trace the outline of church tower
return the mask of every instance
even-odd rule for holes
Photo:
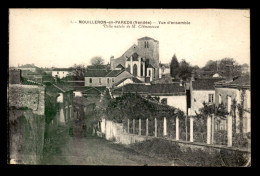
[[[152,38],[148,37],[145,37],[138,39],[138,45],[139,51],[144,58],[149,59],[149,64],[150,64],[154,67],[155,71],[154,78],[157,79],[159,78],[159,41],[156,40]]]

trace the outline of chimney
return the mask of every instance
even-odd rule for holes
[[[226,68],[227,72],[227,76],[226,81],[230,82],[233,81],[233,64],[227,64],[226,66],[227,70]]]

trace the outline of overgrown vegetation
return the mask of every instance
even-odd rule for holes
[[[248,155],[241,152],[229,151],[224,149],[219,152],[209,152],[206,148],[205,150],[197,149],[193,149],[190,147],[181,147],[177,143],[157,138],[134,144],[131,144],[131,148],[140,153],[146,154],[152,157],[161,157],[173,162],[178,165],[187,166],[211,166],[215,167],[228,166],[243,166],[247,163]]]

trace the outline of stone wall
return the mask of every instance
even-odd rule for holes
[[[44,144],[45,116],[39,115],[34,114],[32,110],[9,109],[9,158],[11,164],[39,164],[42,156],[43,146]]]
[[[20,84],[21,82],[21,70],[9,70],[9,84]]]
[[[20,108],[26,107],[33,110],[33,113],[40,115],[44,115],[44,111],[45,111],[44,107],[45,103],[44,99],[45,95],[45,89],[43,86],[29,85],[25,85],[13,84],[15,85],[10,84],[9,87],[8,94],[9,106]]]

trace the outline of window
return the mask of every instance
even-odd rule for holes
[[[112,78],[112,82],[114,82],[114,78]]]
[[[59,74],[59,72],[56,73]]]
[[[214,101],[214,94],[209,94],[209,103],[213,103]]]
[[[92,78],[90,78],[89,81],[89,83],[92,83]]]
[[[149,76],[151,76],[151,70],[149,70]]]
[[[109,84],[109,78],[107,78],[107,84]]]
[[[101,78],[99,78],[99,84],[101,84]]]
[[[149,48],[148,41],[145,41],[144,44],[145,44],[145,48]]]

